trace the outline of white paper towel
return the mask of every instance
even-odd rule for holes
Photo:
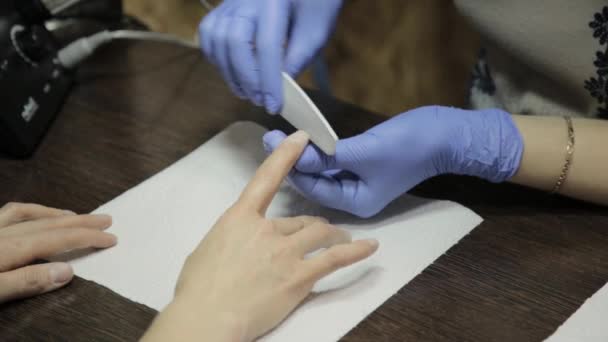
[[[236,199],[265,156],[261,141],[265,129],[253,123],[241,122],[233,125],[175,164],[96,210],[113,216],[114,223],[110,231],[119,236],[119,245],[113,248],[87,255],[66,255],[61,259],[71,261],[77,275],[103,285],[128,298],[160,310],[171,301],[175,283],[187,255],[193,250],[223,212]],[[393,203],[380,217],[369,220],[360,220],[345,214],[323,209],[301,197],[284,185],[268,211],[269,217],[303,215],[323,215],[334,223],[350,229],[354,238],[374,237],[380,241],[380,248],[372,258],[328,277],[316,284],[315,291],[322,292],[298,308],[281,326],[265,337],[264,341],[336,341],[345,334],[481,222],[481,218],[470,210],[452,202],[428,200],[406,196]]]
[[[548,342],[604,342],[608,341],[608,284],[607,284],[591,297],[549,338],[544,341]]]

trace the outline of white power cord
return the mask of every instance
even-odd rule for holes
[[[103,31],[92,35],[88,37],[81,38],[71,43],[59,51],[57,57],[59,64],[66,68],[70,69],[75,67],[93,54],[98,48],[115,40],[144,40],[170,43],[192,48],[200,48],[197,44],[180,39],[172,35],[163,33],[143,31],[125,30],[118,30],[116,31]],[[62,10],[75,4],[83,0],[43,0],[47,5],[55,4],[55,10]],[[214,6],[210,4],[208,0],[200,0],[201,4],[209,11],[213,10]]]
[[[198,49],[198,45],[178,38],[172,35],[154,32],[126,30],[119,30],[115,31],[103,31],[87,37],[81,38],[71,43],[59,51],[57,57],[59,64],[66,68],[70,69],[75,67],[90,56],[100,47],[115,40],[142,40],[164,42]]]
[[[212,11],[214,8],[214,6],[210,4],[207,0],[200,0],[201,4],[209,11]]]
[[[55,15],[77,4],[83,0],[41,0],[42,4],[47,8],[52,15]]]

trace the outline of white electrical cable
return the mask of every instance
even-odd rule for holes
[[[212,11],[214,8],[214,6],[210,4],[207,0],[200,0],[201,4],[209,11]]]
[[[178,38],[172,35],[154,32],[126,30],[118,30],[116,31],[103,31],[92,35],[88,37],[81,38],[71,43],[59,51],[57,58],[59,64],[66,68],[70,69],[75,67],[91,55],[100,47],[115,40],[143,40],[169,43],[198,49],[198,45]]]
[[[77,4],[83,0],[41,0],[44,6],[48,9],[51,14],[55,15]]]
[[[197,44],[180,39],[172,35],[154,32],[126,30],[119,30],[115,31],[103,31],[92,35],[88,37],[81,38],[71,43],[59,51],[57,58],[59,64],[66,68],[70,69],[75,67],[91,55],[100,47],[115,40],[144,40],[170,43],[192,48],[200,48]],[[56,4],[55,10],[59,11],[67,8],[83,0],[43,0],[47,5]],[[200,0],[201,4],[209,11],[213,10],[214,6],[210,4],[208,0]]]
[[[192,48],[199,48],[198,44],[184,40],[170,34],[166,34],[162,33],[145,31],[125,30],[118,30],[114,31],[109,31],[113,39],[141,40],[145,40],[163,42],[170,43]]]

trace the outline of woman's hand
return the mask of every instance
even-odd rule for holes
[[[290,183],[306,197],[325,206],[345,211],[361,217],[369,217],[375,215],[393,200],[423,181],[439,174],[451,173],[475,176],[494,182],[501,182],[511,178],[518,171],[523,151],[523,140],[509,113],[498,110],[469,111],[452,108],[434,106],[416,109],[395,117],[358,136],[338,141],[336,156],[329,157],[311,145],[307,148],[289,177]],[[285,137],[283,133],[276,131],[267,134],[264,138],[265,148],[270,151],[277,147]]]
[[[314,58],[329,39],[342,4],[342,0],[225,0],[203,20],[200,26],[201,47],[209,60],[218,67],[232,91],[243,99],[247,98],[259,106],[265,106],[268,112],[274,114],[279,112],[283,104],[282,70],[293,76],[298,75]]]
[[[72,267],[65,263],[49,263],[27,266],[32,262],[76,249],[91,248],[107,248],[116,245],[116,236],[102,231],[111,225],[111,218],[106,215],[77,215],[71,212],[32,204],[8,203],[0,209],[0,303],[36,295],[55,290],[69,283],[73,277]]]
[[[332,226],[321,218],[303,217],[271,219],[265,218],[265,213],[279,187],[307,144],[307,136],[301,132],[286,139],[259,169],[236,203],[222,216],[198,247],[187,260],[178,282],[174,302],[164,311],[148,333],[146,339],[162,341],[177,337],[181,340],[236,341],[250,341],[264,334],[280,323],[310,292],[316,281],[337,270],[366,258],[375,252],[378,246],[377,240],[351,242],[350,233]],[[309,254],[316,251],[320,253],[307,258]]]

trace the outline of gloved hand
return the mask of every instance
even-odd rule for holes
[[[434,106],[419,108],[395,117],[358,136],[338,141],[336,156],[327,156],[313,146],[308,146],[289,176],[290,183],[304,196],[325,206],[344,211],[366,218],[375,215],[392,201],[426,179],[446,173],[476,176],[492,182],[500,182],[510,179],[518,170],[523,151],[523,140],[510,115],[503,111],[495,109],[472,111],[443,107]],[[263,136],[266,151],[274,150],[285,137],[281,131],[272,131]]]
[[[233,92],[242,99],[248,98],[256,105],[265,106],[268,113],[277,114],[283,106],[282,81],[281,72],[285,71],[293,77],[299,74],[314,58],[328,39],[333,30],[335,21],[342,4],[342,0],[225,0],[220,6],[205,17],[200,26],[201,46],[208,59],[218,67]]]

